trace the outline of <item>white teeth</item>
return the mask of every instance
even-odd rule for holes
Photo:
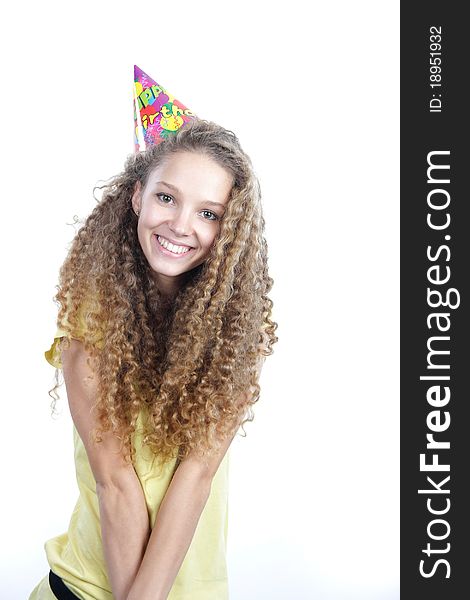
[[[157,236],[157,239],[160,244],[161,245],[170,251],[177,254],[180,254],[188,252],[191,249],[187,247],[179,246],[175,245],[167,241],[163,238],[161,236]]]

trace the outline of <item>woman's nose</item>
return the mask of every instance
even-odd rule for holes
[[[191,233],[191,219],[189,214],[185,211],[178,211],[173,217],[173,218],[169,224],[170,229],[177,235],[187,235]]]

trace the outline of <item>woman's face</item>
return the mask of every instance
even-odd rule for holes
[[[150,172],[147,183],[143,189],[137,184],[132,200],[134,211],[140,213],[137,228],[139,242],[151,268],[154,272],[157,284],[163,293],[170,295],[177,291],[185,279],[185,274],[205,261],[220,229],[220,222],[229,199],[233,183],[233,175],[212,159],[202,154],[190,152],[179,152],[168,157],[165,161]]]

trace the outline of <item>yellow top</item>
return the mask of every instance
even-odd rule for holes
[[[75,465],[79,494],[67,531],[47,541],[44,546],[50,568],[60,577],[71,591],[82,600],[109,600],[113,598],[106,570],[102,546],[99,511],[95,481],[82,440],[74,425],[73,432]],[[190,546],[168,596],[168,600],[228,600],[228,590],[226,558],[228,521],[228,478],[229,450],[223,459],[213,480],[210,495],[202,513]],[[149,514],[151,527],[153,527],[160,504],[170,483],[175,465],[176,458],[165,465],[164,469],[158,469],[148,448],[142,445],[142,425],[145,413],[141,411],[134,436],[136,452],[134,467],[141,483]],[[46,360],[57,369],[62,369],[59,345],[59,338],[70,335],[58,326],[51,348],[45,354]],[[49,587],[46,575],[31,593],[29,600],[54,600],[55,597]]]

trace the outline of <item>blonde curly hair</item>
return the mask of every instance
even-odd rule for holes
[[[177,456],[182,460],[191,452],[201,456],[220,446],[220,439],[255,418],[251,407],[259,399],[260,391],[258,380],[262,362],[272,352],[277,324],[271,319],[273,302],[268,296],[274,282],[268,273],[268,252],[264,232],[260,187],[249,158],[243,151],[235,134],[210,121],[195,118],[165,141],[127,158],[123,171],[104,185],[101,199],[76,234],[60,271],[55,300],[60,306],[57,319],[58,325],[68,334],[60,339],[59,349],[66,347],[82,321],[87,325],[81,339],[90,356],[91,365],[98,378],[98,391],[95,407],[99,425],[93,433],[98,443],[104,431],[113,431],[121,441],[121,449],[126,458],[132,460],[134,455],[132,438],[140,411],[145,408],[148,416],[142,441],[150,448],[160,464]],[[144,187],[150,172],[170,155],[179,151],[205,154],[233,174],[234,182],[217,237],[205,262],[192,270],[185,284],[170,302],[160,293],[137,237],[137,218],[132,208],[131,200],[137,181]],[[59,379],[57,370],[55,385],[49,393],[53,399],[52,411],[58,398]]]

